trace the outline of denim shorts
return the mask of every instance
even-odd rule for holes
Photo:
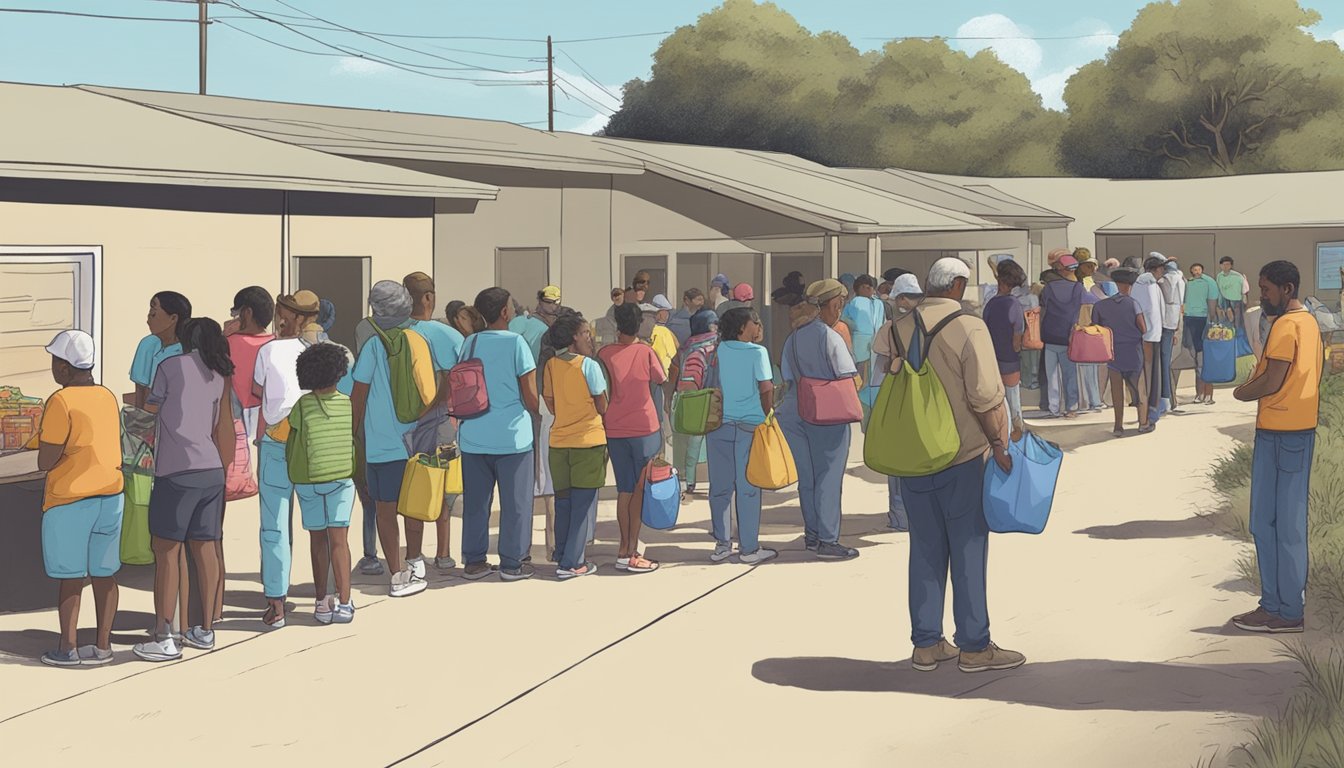
[[[643,437],[621,438],[608,437],[608,449],[618,492],[623,493],[634,493],[640,475],[646,465],[659,454],[663,446],[661,431]]]
[[[48,509],[42,516],[41,536],[43,559],[47,575],[54,579],[82,579],[86,577],[102,578],[113,576],[120,568],[120,546],[123,506],[123,494],[90,497]]]
[[[371,463],[366,464],[366,481],[369,494],[375,502],[394,503],[398,501],[400,490],[406,467],[406,460],[389,462]]]
[[[330,528],[349,528],[355,497],[354,481],[349,478],[335,481],[312,484],[295,484],[295,490],[301,511],[301,520],[303,528],[308,531],[321,531]]]

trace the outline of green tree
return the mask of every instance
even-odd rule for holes
[[[1086,65],[1069,81],[1064,94],[1070,117],[1059,148],[1064,168],[1078,175],[1120,177],[1192,176],[1274,171],[1319,170],[1344,166],[1344,54],[1334,42],[1316,40],[1304,30],[1321,20],[1318,13],[1302,8],[1296,0],[1185,0],[1153,3],[1144,8],[1105,59]]]
[[[655,54],[651,78],[626,84],[623,107],[605,128],[610,136],[788,152],[830,165],[897,166],[920,170],[974,174],[1048,174],[1056,172],[1055,154],[1063,116],[1044,109],[1026,78],[986,51],[973,57],[950,49],[944,41],[893,43],[880,52],[860,53],[841,35],[828,32],[812,34],[776,5],[748,0],[728,0],[721,6],[666,39]]]
[[[828,153],[834,164],[873,167],[899,167],[935,172],[981,175],[1044,175],[1057,173],[1055,153],[1064,122],[1062,114],[1045,109],[1026,76],[1002,62],[994,53],[985,49],[973,56],[951,49],[944,40],[909,40],[888,43],[861,80],[845,82],[831,120],[832,135],[838,139]]]

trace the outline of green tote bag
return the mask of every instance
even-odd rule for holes
[[[931,475],[949,466],[961,449],[960,439],[950,401],[943,385],[930,364],[927,353],[934,337],[951,321],[964,313],[957,312],[942,321],[929,333],[925,333],[922,318],[916,311],[916,333],[923,337],[923,353],[919,371],[913,369],[896,333],[894,323],[891,329],[893,344],[902,358],[901,370],[886,377],[874,401],[864,444],[864,461],[867,466],[880,473],[897,477],[910,477]]]

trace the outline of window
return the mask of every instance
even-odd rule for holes
[[[1344,270],[1344,242],[1316,243],[1317,290],[1339,290],[1344,289],[1341,278],[1341,270]]]
[[[78,329],[90,333],[95,339],[95,379],[100,379],[101,355],[100,319],[98,301],[100,294],[97,269],[101,262],[101,247],[0,247],[0,385],[19,387],[25,395],[45,398],[57,389],[50,373],[50,357],[44,348],[61,330]]]

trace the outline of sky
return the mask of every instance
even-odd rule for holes
[[[620,106],[621,85],[636,77],[647,78],[658,42],[669,32],[719,5],[718,0],[584,0],[377,0],[221,0],[209,5],[207,88],[210,94],[505,120],[545,128],[545,36],[555,38],[557,129],[592,133]],[[1087,62],[1101,58],[1145,3],[1140,0],[939,0],[778,0],[806,29],[842,32],[860,50],[876,49],[893,36],[937,36],[1010,40],[951,40],[951,44],[970,53],[989,46],[1007,63],[1025,73],[1048,107],[1063,109],[1062,92],[1069,76]],[[0,0],[0,81],[111,86],[196,92],[198,80],[198,12],[195,0]],[[1311,33],[1344,44],[1344,0],[1303,0],[1324,16]],[[179,22],[100,19],[48,13],[14,13],[4,8],[187,20]],[[374,38],[314,20],[310,14],[358,32],[408,36]]]

